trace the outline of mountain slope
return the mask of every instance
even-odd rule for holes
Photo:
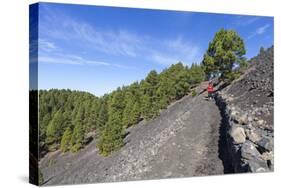
[[[125,140],[125,146],[108,157],[103,157],[99,155],[94,142],[77,154],[68,153],[64,154],[58,152],[54,154],[48,154],[40,163],[46,184],[68,184],[75,183],[104,182],[163,178],[192,176],[214,174],[223,174],[224,170],[223,164],[219,156],[219,128],[221,119],[219,111],[214,102],[205,100],[205,93],[202,93],[195,97],[187,96],[171,105],[167,110],[163,111],[159,117],[154,120],[147,123],[143,122],[129,129],[129,133]],[[206,88],[205,83],[200,88]]]
[[[40,168],[44,174],[45,185],[62,184],[107,182],[151,179],[183,177],[218,174],[238,172],[259,172],[272,171],[274,166],[273,155],[273,92],[273,47],[262,51],[258,56],[252,59],[250,68],[239,78],[225,88],[220,88],[215,101],[209,101],[205,99],[206,94],[205,90],[207,83],[203,82],[196,89],[199,94],[193,97],[191,94],[173,103],[156,118],[147,122],[143,121],[127,129],[127,135],[124,140],[125,145],[119,150],[106,157],[101,156],[96,147],[96,139],[78,153],[62,153],[58,151],[47,154],[40,162]]]

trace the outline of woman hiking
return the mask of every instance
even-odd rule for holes
[[[213,98],[213,94],[214,90],[212,82],[209,82],[208,85],[207,89],[208,95],[208,99],[212,99]]]

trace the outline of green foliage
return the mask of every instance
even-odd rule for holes
[[[67,152],[71,147],[71,145],[72,131],[70,127],[68,127],[64,133],[61,140],[61,144],[60,147],[63,152]]]
[[[249,68],[250,64],[249,63],[246,59],[247,58],[245,58],[241,59],[241,60],[239,68],[239,71],[244,71]]]
[[[73,152],[77,152],[79,150],[83,147],[84,135],[84,131],[82,127],[82,124],[79,124],[82,122],[78,122],[75,127],[73,131],[73,133],[70,141],[71,145],[70,151],[71,150]]]
[[[98,105],[100,99],[96,97],[91,94],[84,92],[73,91],[67,90],[61,90],[53,89],[48,91],[42,90],[39,91],[39,130],[40,152],[41,154],[61,148],[65,152],[72,148],[72,151],[77,151],[82,148],[83,144],[84,133],[96,130],[98,125],[97,124],[97,117],[99,112]],[[68,140],[73,137],[72,142]],[[72,133],[69,137],[70,129]],[[80,127],[78,129],[78,123]]]
[[[234,71],[230,72],[227,74],[226,75],[224,79],[224,80],[226,83],[230,83],[234,80],[239,78],[241,74],[240,71]]]
[[[124,96],[122,91],[121,91],[119,87],[116,92],[113,95],[110,105],[108,122],[106,123],[106,127],[102,131],[98,141],[97,146],[98,147],[101,154],[105,156],[109,155],[112,152],[120,148],[123,144],[123,138],[124,130],[122,122],[122,115],[124,108],[123,99],[124,101]]]
[[[108,119],[108,109],[106,100],[101,99],[101,102],[98,115],[97,120],[97,125],[98,129],[103,127],[106,123]]]
[[[54,144],[58,143],[63,131],[64,122],[64,118],[62,113],[60,110],[56,112],[53,118],[49,124],[47,128],[46,134],[47,136],[46,142],[49,144]]]
[[[193,89],[191,94],[193,98],[194,97],[197,96],[197,92],[194,90]]]
[[[203,81],[204,81],[205,77],[205,73],[203,67],[200,65],[196,64],[192,64],[191,69],[190,67],[188,81],[192,87],[196,86]]]
[[[202,63],[208,78],[215,75],[219,75],[223,79],[229,77],[231,77],[231,73],[235,65],[239,65],[245,63],[245,58],[243,57],[246,53],[243,39],[233,30],[226,30],[222,29],[216,33],[214,38],[209,44],[208,51],[204,54],[204,58]]]

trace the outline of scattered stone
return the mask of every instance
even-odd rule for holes
[[[239,124],[244,125],[246,125],[248,122],[247,114],[242,114],[244,115],[241,115],[238,119]]]
[[[251,130],[246,130],[246,135],[249,140],[255,143],[261,139],[261,136],[253,129],[249,129]]]
[[[268,167],[267,162],[261,159],[257,158],[252,158],[254,159],[249,160],[249,168],[251,172],[265,172],[269,171]]]
[[[263,120],[258,120],[257,123],[260,127],[261,126],[266,122]]]
[[[237,126],[233,126],[230,131],[230,136],[232,137],[235,144],[240,144],[244,143],[246,139],[246,135],[244,129],[241,127]]]
[[[236,120],[239,114],[239,112],[237,111],[232,109],[230,115],[233,120]]]
[[[230,102],[234,100],[234,98],[233,97],[229,97],[225,99],[227,100],[225,101]]]
[[[272,151],[273,149],[273,142],[272,138],[267,137],[263,137],[262,139],[257,142],[257,144],[262,150],[267,151]]]
[[[271,152],[265,152],[261,155],[261,159],[265,160],[263,161],[273,160],[273,153]]]
[[[247,141],[242,145],[241,150],[241,157],[245,159],[249,159],[248,160],[256,158],[260,158],[261,154],[258,151],[253,143],[249,141]]]

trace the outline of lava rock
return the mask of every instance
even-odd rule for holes
[[[234,144],[241,144],[245,142],[246,140],[246,136],[245,132],[243,128],[239,126],[233,126],[230,131],[230,136],[232,137]]]
[[[263,160],[258,158],[254,158],[248,161],[249,165],[249,170],[252,172],[265,172],[269,171],[269,169],[266,161]]]
[[[242,114],[244,115],[241,115],[238,119],[239,124],[244,125],[246,125],[248,123],[248,119],[247,114]]]
[[[248,130],[246,130],[246,135],[249,140],[255,143],[261,139],[261,137],[256,130],[252,129]]]
[[[257,144],[262,150],[267,151],[272,151],[273,149],[273,139],[268,137],[263,137],[262,139],[257,142]]]
[[[261,155],[261,159],[265,160],[263,161],[273,160],[273,153],[271,152],[265,152]]]
[[[241,149],[241,156],[242,158],[250,160],[251,159],[260,158],[261,156],[261,155],[257,149],[256,149],[255,145],[251,142],[247,140],[242,146]]]
[[[263,120],[259,120],[258,119],[257,124],[260,126],[264,125],[265,121]]]

